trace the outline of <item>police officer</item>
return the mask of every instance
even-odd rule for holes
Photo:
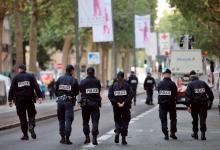
[[[186,96],[188,111],[191,112],[192,117],[193,121],[192,123],[193,125],[193,132],[192,137],[196,139],[198,139],[198,115],[200,120],[201,139],[202,140],[206,140],[205,134],[206,130],[206,125],[207,111],[208,107],[210,109],[212,105],[212,102],[214,98],[213,94],[211,90],[207,84],[203,81],[199,80],[198,76],[196,76],[196,73],[193,69],[190,73],[190,77],[191,81],[188,85],[186,91]]]
[[[87,77],[83,80],[80,82],[81,102],[82,111],[83,125],[83,131],[85,135],[85,144],[90,143],[90,132],[89,121],[91,116],[92,124],[92,135],[93,137],[92,142],[94,145],[98,145],[97,138],[97,137],[99,133],[98,124],[99,126],[100,112],[99,107],[101,107],[101,95],[100,97],[101,86],[100,82],[95,76],[95,71],[93,67],[89,67],[87,70]]]
[[[122,144],[125,145],[127,144],[126,137],[128,133],[128,127],[131,117],[130,111],[133,93],[132,94],[132,90],[128,83],[124,80],[124,74],[123,72],[119,72],[117,75],[117,80],[109,89],[108,97],[113,106],[114,119],[115,123],[115,143],[119,143],[119,136],[121,133],[122,139]]]
[[[65,75],[62,76],[58,78],[58,79],[55,86],[55,93],[57,97],[57,114],[59,122],[59,131],[61,138],[60,143],[63,144],[72,144],[72,143],[69,138],[71,134],[71,130],[72,130],[71,126],[74,119],[74,107],[76,100],[76,96],[78,95],[79,91],[79,87],[77,79],[76,79],[73,77],[75,68],[70,64],[66,66],[66,71]]]
[[[169,113],[170,117],[170,126],[171,124],[170,133],[170,137],[174,139],[177,139],[175,133],[177,130],[176,126],[177,124],[176,104],[177,90],[176,84],[171,80],[171,71],[168,69],[167,69],[163,72],[163,76],[164,78],[158,85],[158,95],[159,111],[159,115],[161,122],[162,128],[162,132],[163,132],[165,136],[164,138],[165,140],[169,140],[167,122],[167,113]]]
[[[23,131],[23,137],[22,135],[21,140],[27,140],[29,139],[28,134],[28,129],[33,139],[36,139],[36,134],[34,130],[35,124],[35,118],[36,112],[35,105],[34,105],[36,96],[36,94],[38,99],[38,103],[42,103],[42,94],[39,87],[34,75],[30,74],[26,72],[26,67],[24,64],[20,64],[19,66],[18,64],[18,74],[13,78],[9,92],[9,96],[8,100],[9,102],[9,106],[12,107],[13,106],[13,102],[15,102],[16,107],[17,111],[17,115],[19,116],[21,127],[22,133]],[[28,115],[29,122],[27,122],[27,118],[26,111]]]
[[[153,103],[153,91],[154,85],[156,87],[155,79],[152,77],[151,78],[151,73],[148,72],[147,75],[146,79],[145,77],[144,86],[144,90],[146,90],[147,95],[146,102],[144,103],[152,105]]]
[[[136,94],[138,82],[138,78],[136,76],[134,71],[131,71],[131,74],[128,79],[128,82],[131,87],[133,91],[134,96],[133,94],[134,98],[133,97],[134,100],[134,105],[136,105]]]

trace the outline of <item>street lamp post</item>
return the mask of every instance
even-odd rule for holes
[[[113,35],[112,50],[112,56],[113,60],[112,58],[113,62],[113,74],[114,72],[113,78],[116,76],[117,72],[117,58],[116,54],[115,41],[115,36],[114,32],[115,34],[114,30],[115,32],[114,27],[114,11],[113,13],[114,0],[111,0],[112,5],[111,10],[112,8],[112,27]]]
[[[132,0],[131,4],[132,6],[132,15],[133,21],[132,25],[133,35],[133,46],[132,50],[133,56],[133,63],[135,75],[136,73],[136,56],[135,41],[135,10],[136,12],[135,7],[135,0]]]
[[[76,65],[77,79],[80,80],[80,60],[79,45],[79,41],[78,37],[79,33],[78,26],[78,0],[72,0],[75,2],[73,2],[75,10],[75,15],[74,22],[75,20],[74,26],[75,24],[75,41],[76,57]]]

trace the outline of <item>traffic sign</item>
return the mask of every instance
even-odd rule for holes
[[[89,52],[87,56],[88,63],[89,65],[93,65],[100,64],[100,53],[98,52]]]

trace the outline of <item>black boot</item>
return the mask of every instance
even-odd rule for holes
[[[164,134],[164,138],[165,140],[169,140],[169,138],[168,133],[166,134]]]
[[[119,143],[119,134],[117,132],[115,135],[115,140],[114,141],[115,143]]]
[[[29,130],[29,131],[31,135],[32,138],[35,139],[36,139],[36,134],[34,130],[34,128],[30,129]]]
[[[201,140],[206,140],[205,133],[206,132],[201,132]]]
[[[67,137],[66,138],[65,144],[69,145],[73,144],[72,143],[69,138],[69,136]]]
[[[29,140],[28,134],[27,133],[25,134],[21,137],[21,140]]]
[[[122,136],[122,145],[127,145],[126,136]]]
[[[98,145],[97,138],[97,136],[93,136],[92,143],[94,145]]]
[[[191,135],[194,139],[198,139],[198,135],[197,132],[195,132],[192,134]]]
[[[61,144],[65,144],[66,140],[65,141],[65,136],[61,136],[60,144],[61,142]]]
[[[170,137],[176,140],[177,138],[175,134],[176,133],[172,133],[171,132]]]
[[[91,136],[87,135],[86,134],[84,144],[86,144],[90,143],[90,137]]]

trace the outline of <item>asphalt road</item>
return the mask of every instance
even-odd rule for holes
[[[57,118],[53,118],[46,120],[38,122],[37,125],[36,129],[37,139],[35,140],[30,139],[29,141],[21,141],[20,138],[22,134],[21,133],[20,128],[16,128],[7,130],[0,131],[0,149],[5,150],[21,150],[25,149],[32,150],[37,150],[41,149],[50,150],[54,150],[83,149],[84,136],[82,130],[82,122],[81,111],[76,111],[75,114],[74,123],[73,121],[72,130],[71,140],[73,143],[73,145],[63,145],[59,143],[60,138],[58,130],[58,122]],[[99,125],[100,132],[100,136],[113,129],[114,125],[112,107],[110,103],[107,103],[102,106],[101,110],[100,127]],[[148,106],[144,104],[145,95],[141,95],[139,96],[138,97],[138,101],[137,106],[133,107],[132,110],[132,117],[134,117],[152,108],[154,106]]]
[[[161,131],[160,122],[158,114],[158,105],[148,106],[144,104],[145,99],[145,95],[138,96],[138,101],[137,106],[132,108],[132,119],[129,126],[129,134],[127,140],[129,144],[125,146],[120,144],[114,144],[114,131],[113,133],[114,125],[112,108],[110,103],[103,104],[101,110],[100,127],[99,125],[100,133],[98,139],[99,143],[98,147],[91,144],[85,145],[83,144],[84,140],[84,136],[82,130],[82,124],[81,111],[75,112],[75,118],[73,124],[73,129],[71,139],[73,141],[73,145],[63,145],[59,143],[60,137],[58,133],[58,123],[57,118],[52,118],[47,120],[41,121],[37,123],[36,132],[38,136],[36,140],[22,141],[20,140],[21,132],[19,128],[12,129],[0,131],[0,149],[3,150],[50,150],[88,150],[92,149],[99,150],[119,150],[123,149],[130,150],[146,150],[144,149],[154,150],[219,150],[220,146],[220,116],[217,108],[218,100],[216,99],[213,106],[212,110],[208,111],[207,128],[208,128],[206,141],[196,140],[192,139],[190,135],[192,131],[191,118],[190,114],[186,111],[185,107],[178,105],[177,118],[177,127],[178,131],[177,134],[178,140],[172,140],[166,141],[163,139],[163,135]],[[156,100],[156,93],[155,98]]]

